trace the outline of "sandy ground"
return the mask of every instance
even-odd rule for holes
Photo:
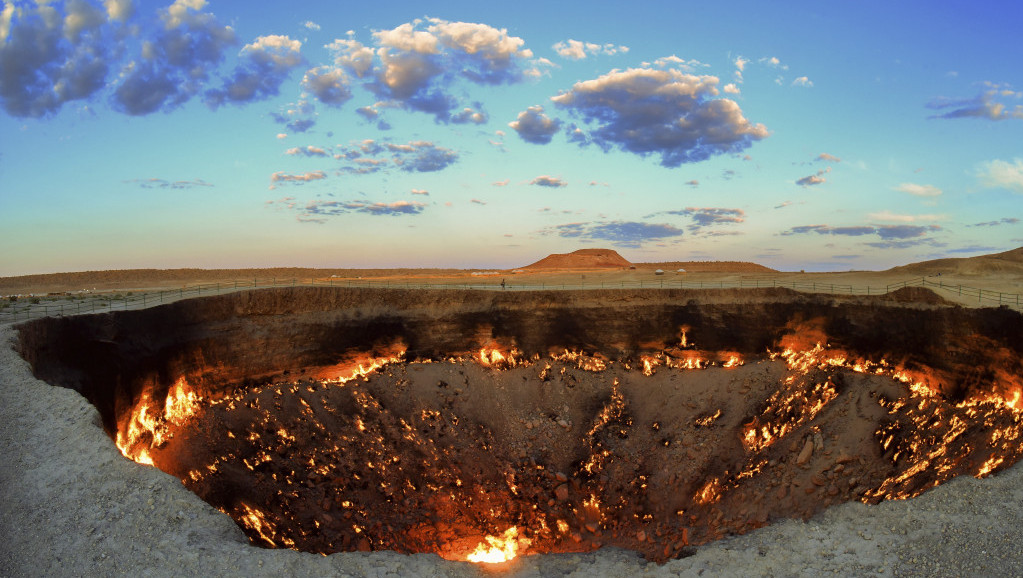
[[[252,547],[233,522],[186,490],[178,480],[160,471],[125,460],[102,430],[96,410],[74,391],[51,386],[33,378],[27,364],[12,349],[14,330],[0,325],[0,484],[0,576],[84,576],[133,574],[145,576],[222,575],[480,576],[498,573],[519,576],[689,576],[710,575],[797,576],[830,574],[852,576],[1023,576],[1023,560],[1018,546],[1023,538],[1023,466],[1013,467],[987,479],[959,478],[910,501],[886,502],[874,507],[853,503],[835,507],[806,522],[792,520],[698,548],[694,556],[660,565],[647,562],[631,551],[607,549],[591,554],[523,557],[499,569],[445,561],[434,555],[408,556],[385,552],[320,555]]]

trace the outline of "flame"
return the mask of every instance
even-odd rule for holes
[[[180,377],[168,392],[162,412],[158,410],[159,405],[153,400],[150,391],[143,392],[128,418],[118,429],[115,438],[116,445],[123,455],[129,459],[145,465],[154,465],[150,450],[165,444],[171,437],[168,425],[180,425],[189,419],[199,411],[201,399],[189,387],[184,377]]]
[[[475,563],[488,563],[493,564],[507,562],[513,559],[518,555],[520,548],[527,548],[531,542],[528,538],[520,537],[517,526],[511,526],[500,536],[493,536],[489,535],[484,538],[485,543],[480,543],[474,551],[467,556],[467,561]]]

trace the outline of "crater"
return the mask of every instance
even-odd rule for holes
[[[985,476],[1017,461],[1023,424],[1023,315],[1007,309],[967,309],[951,306],[926,289],[908,288],[885,296],[843,297],[802,294],[783,289],[520,292],[295,288],[262,290],[184,301],[140,311],[42,319],[19,326],[19,350],[41,380],[78,391],[99,409],[106,430],[127,458],[162,469],[237,522],[255,545],[323,553],[377,550],[431,552],[452,560],[499,562],[521,555],[587,551],[609,546],[631,549],[656,562],[684,556],[701,544],[788,518],[807,518],[836,503],[910,498],[957,475]]]

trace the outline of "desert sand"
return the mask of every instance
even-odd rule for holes
[[[153,575],[386,575],[469,576],[501,574],[525,576],[620,575],[682,576],[715,575],[785,576],[832,574],[850,576],[1013,576],[1023,574],[1023,559],[1017,551],[1023,532],[1023,466],[1014,466],[982,480],[961,476],[911,500],[887,501],[871,506],[856,502],[834,506],[808,520],[783,520],[741,536],[730,537],[698,547],[691,556],[656,565],[632,551],[608,548],[591,553],[526,556],[496,568],[446,561],[432,554],[404,555],[386,552],[321,555],[253,547],[233,521],[192,494],[175,477],[123,458],[103,428],[98,411],[79,394],[35,379],[27,362],[14,351],[17,329],[8,323],[0,327],[0,477],[4,498],[0,505],[0,576]],[[699,272],[683,263],[689,280],[704,275],[705,282],[778,278],[861,286],[881,286],[940,273],[942,282],[1018,294],[1023,283],[1023,248],[1002,255],[918,264],[890,271],[808,274],[748,270]],[[238,277],[238,272],[193,271],[189,273],[134,275],[88,274],[62,279],[0,280],[0,293],[69,291],[80,284],[105,283],[109,289],[157,287]],[[569,267],[495,277],[492,283],[519,281],[523,275],[551,284],[576,282],[579,278],[609,284],[647,277],[666,264],[637,265],[635,269],[593,268],[589,262],[582,268]],[[451,279],[469,276],[466,272],[379,271],[379,278]],[[942,289],[939,296],[972,307],[985,304]],[[352,271],[331,274],[366,278],[373,273]]]

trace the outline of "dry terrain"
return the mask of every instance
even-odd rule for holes
[[[0,324],[0,569],[0,575],[458,575],[588,576],[595,575],[1023,576],[1023,474],[1015,442],[1023,422],[1011,396],[1021,377],[1019,313],[976,309],[992,303],[962,286],[1011,296],[1023,292],[1023,248],[996,255],[920,263],[878,272],[784,273],[749,263],[630,263],[606,250],[552,256],[531,266],[480,276],[480,271],[271,269],[106,271],[0,279],[0,294],[146,291],[244,279],[333,279],[338,285],[237,293],[138,311],[34,322],[31,330]],[[235,395],[238,399],[188,423],[161,417],[154,430],[175,442],[138,441],[168,473],[124,459],[110,438],[144,393],[164,399],[179,376],[199,395]],[[520,557],[496,568],[448,561],[435,555],[345,551],[387,545],[400,551],[464,555],[453,516],[486,512],[502,523],[525,523],[535,551],[563,553]],[[351,352],[393,357],[396,342],[414,363],[397,366],[344,389],[331,389],[315,381],[366,359]],[[467,286],[589,288],[551,293],[393,289],[377,296],[344,286],[347,281]],[[268,500],[286,478],[293,536],[237,504],[236,495]],[[422,487],[389,487],[383,467],[411,477],[427,457],[429,485],[450,486],[454,501],[440,501]],[[348,495],[368,503],[396,503],[385,518],[340,506]],[[338,441],[331,451],[291,447],[288,439],[328,435]],[[881,289],[923,278],[942,286],[912,287],[879,298],[858,289]],[[316,554],[257,547],[300,536]],[[452,520],[425,519],[408,535],[391,531],[432,509]],[[892,351],[900,367],[854,365]],[[589,358],[548,357],[557,345],[590,352]],[[806,355],[770,358],[764,351],[785,344]],[[246,452],[249,469],[219,463],[223,456]],[[321,526],[350,531],[342,544],[317,533]],[[810,343],[819,335],[843,349],[814,353]],[[509,337],[532,362],[511,365]],[[254,375],[275,386],[233,389]],[[611,291],[638,283],[672,291]],[[263,442],[233,447],[236,431]],[[1004,434],[958,424],[979,419]],[[671,322],[690,319],[689,342]],[[540,509],[508,507],[523,495]],[[329,467],[289,476],[319,459]],[[198,491],[241,524],[199,499],[188,488]],[[772,286],[798,283],[801,293]]]

